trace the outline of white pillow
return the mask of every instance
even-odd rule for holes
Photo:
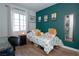
[[[53,38],[57,35],[49,34],[51,33],[47,33],[47,35],[49,38]]]

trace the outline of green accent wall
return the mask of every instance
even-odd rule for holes
[[[47,32],[48,30],[48,28],[56,28],[57,32],[57,36],[62,40],[65,46],[68,46],[74,48],[79,49],[79,4],[73,3],[68,3],[70,4],[66,3],[58,3],[60,4],[56,4],[47,8],[44,9],[37,12],[36,13],[36,28],[41,30],[43,32]],[[64,16],[67,14],[69,14],[72,13],[75,15],[74,20],[74,41],[73,42],[69,42],[64,40]],[[52,21],[51,18],[51,14],[54,13],[56,12],[57,14],[56,20]],[[44,22],[44,15],[48,15],[48,21],[46,22]],[[41,16],[42,18],[41,22],[38,22],[38,17]]]

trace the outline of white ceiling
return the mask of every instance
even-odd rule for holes
[[[28,9],[32,10],[36,12],[43,9],[53,5],[57,3],[15,3],[15,5],[18,5]]]

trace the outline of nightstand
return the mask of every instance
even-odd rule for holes
[[[27,39],[26,36],[27,35],[19,35],[20,41],[20,45],[24,45],[28,42],[27,41],[26,39]]]

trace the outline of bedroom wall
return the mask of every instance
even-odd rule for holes
[[[56,4],[54,5],[39,11],[36,13],[36,28],[42,30],[40,31],[47,32],[48,30],[48,28],[56,28],[57,30],[57,35],[63,42],[65,46],[67,46],[77,49],[79,49],[79,24],[78,26],[79,22],[79,4],[72,4],[74,3],[70,4],[67,3],[63,4],[62,4],[58,3],[60,4]],[[64,40],[64,17],[66,14],[70,14],[68,13],[73,13],[75,15],[74,22],[74,41],[72,42],[68,42]],[[51,14],[53,13],[56,12],[57,14],[56,20],[54,21],[51,20]],[[43,20],[44,15],[48,15],[48,21],[46,22],[43,21],[44,19]],[[38,22],[38,17],[41,16],[42,18],[42,20],[41,22]]]
[[[8,36],[8,24],[7,13],[7,9],[4,5],[6,4],[0,4],[0,37],[3,37]]]
[[[29,10],[28,13],[28,20],[29,18],[28,23],[28,31],[30,31],[34,29],[36,29],[36,19],[36,12],[35,12],[31,10]],[[32,22],[31,23],[31,18],[32,16],[35,17],[34,21],[35,21],[35,22]]]

